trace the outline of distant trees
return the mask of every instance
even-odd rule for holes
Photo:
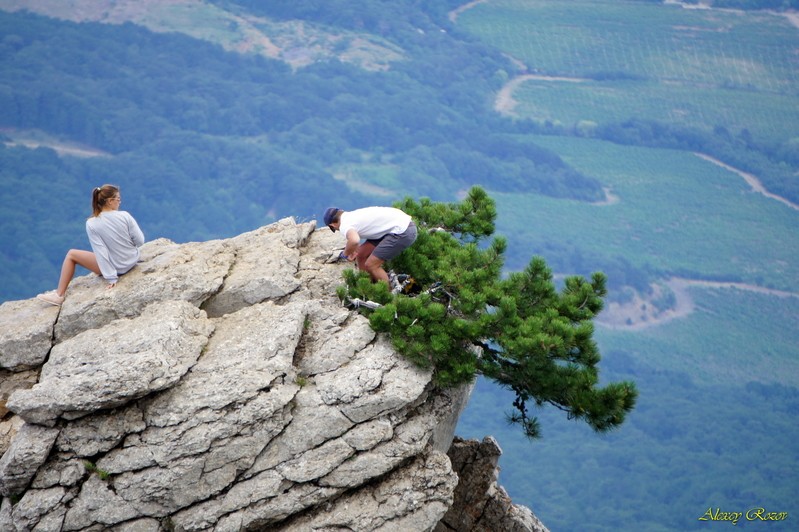
[[[156,34],[136,25],[75,24],[21,12],[0,12],[0,127],[43,131],[53,137],[86,144],[111,154],[100,159],[62,160],[49,175],[28,172],[35,158],[25,148],[7,148],[4,171],[15,177],[24,176],[32,190],[57,180],[76,184],[76,201],[83,206],[85,189],[110,181],[126,189],[126,202],[151,237],[163,236],[178,241],[223,237],[287,216],[310,219],[333,197],[354,207],[375,201],[332,178],[337,168],[367,160],[389,167],[403,187],[395,187],[395,197],[417,192],[440,200],[476,183],[504,192],[522,191],[593,201],[603,198],[599,181],[576,171],[551,151],[535,145],[526,135],[553,130],[497,116],[488,103],[509,69],[506,57],[451,27],[446,14],[460,3],[440,0],[411,8],[403,2],[306,2],[272,3],[226,0],[270,17],[303,18],[324,25],[374,33],[404,52],[404,57],[387,71],[371,72],[331,59],[295,71],[281,61],[237,53],[175,33]],[[11,190],[4,218],[19,217],[22,210],[45,216],[48,207],[27,202],[20,191]],[[53,247],[39,251],[50,258],[53,271],[63,256],[63,239],[37,239]],[[635,138],[641,132],[625,126],[613,134]],[[794,151],[787,145],[782,151],[788,158]],[[553,260],[572,260],[555,254]],[[591,134],[604,134],[599,126]],[[11,264],[22,272],[26,266]]]
[[[0,28],[6,33],[3,61],[0,65],[0,96],[2,124],[7,127],[37,128],[114,153],[150,150],[157,139],[179,135],[185,143],[198,147],[207,141],[200,136],[233,137],[269,136],[269,147],[309,164],[334,164],[329,147],[333,136],[338,154],[350,149],[394,155],[407,160],[404,154],[422,145],[432,149],[437,162],[448,167],[450,192],[482,179],[503,190],[530,190],[560,196],[596,199],[599,188],[597,181],[578,174],[553,153],[498,132],[512,132],[512,123],[497,119],[485,104],[488,81],[499,66],[496,52],[489,53],[473,43],[462,43],[436,31],[422,38],[406,14],[389,37],[408,46],[409,57],[386,72],[369,72],[335,61],[314,64],[293,73],[283,62],[226,52],[223,48],[176,34],[154,34],[133,25],[76,24],[54,21],[28,14],[1,13]],[[301,128],[303,148],[290,144]],[[186,174],[194,174],[194,163],[184,158]],[[332,14],[333,6],[314,6]],[[377,9],[365,7],[366,11],[384,17]],[[458,169],[464,165],[470,168],[468,175]],[[321,11],[311,18],[325,20]],[[291,9],[303,11],[301,3]],[[56,91],[51,80],[58,79]]]

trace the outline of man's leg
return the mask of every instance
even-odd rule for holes
[[[376,244],[370,241],[365,241],[356,249],[355,254],[355,260],[357,265],[359,269],[366,271],[365,264],[368,259],[372,254],[376,246]]]
[[[364,264],[363,269],[369,272],[373,281],[378,281],[383,280],[391,287],[388,274],[383,267],[384,262],[395,258],[416,240],[417,232],[415,224],[412,221],[408,228],[402,234],[389,234],[380,239],[375,249],[372,250],[370,255]]]
[[[378,242],[371,241],[367,241],[360,245],[356,253],[356,259],[359,269],[366,271],[374,282],[381,280],[388,282],[388,276],[381,266],[385,261],[372,254]]]
[[[387,272],[382,267],[384,261],[372,254],[364,263],[363,269],[368,272],[374,282],[382,280],[389,284],[389,278]]]

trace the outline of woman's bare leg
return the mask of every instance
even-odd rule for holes
[[[76,265],[79,265],[99,275],[101,272],[94,253],[89,251],[73,249],[70,249],[67,253],[63,262],[57,292],[59,296],[64,297],[67,288],[75,274]]]

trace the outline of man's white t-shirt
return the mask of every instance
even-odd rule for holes
[[[405,232],[413,218],[401,210],[390,207],[368,207],[351,211],[346,211],[341,214],[339,231],[345,236],[350,229],[355,229],[361,238],[367,240],[378,239],[388,234],[399,234]]]

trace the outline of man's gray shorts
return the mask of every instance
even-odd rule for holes
[[[415,242],[417,235],[417,228],[412,220],[408,227],[403,233],[397,234],[390,233],[378,239],[370,240],[366,241],[376,246],[371,254],[384,261],[390,260],[398,256],[404,250]]]

